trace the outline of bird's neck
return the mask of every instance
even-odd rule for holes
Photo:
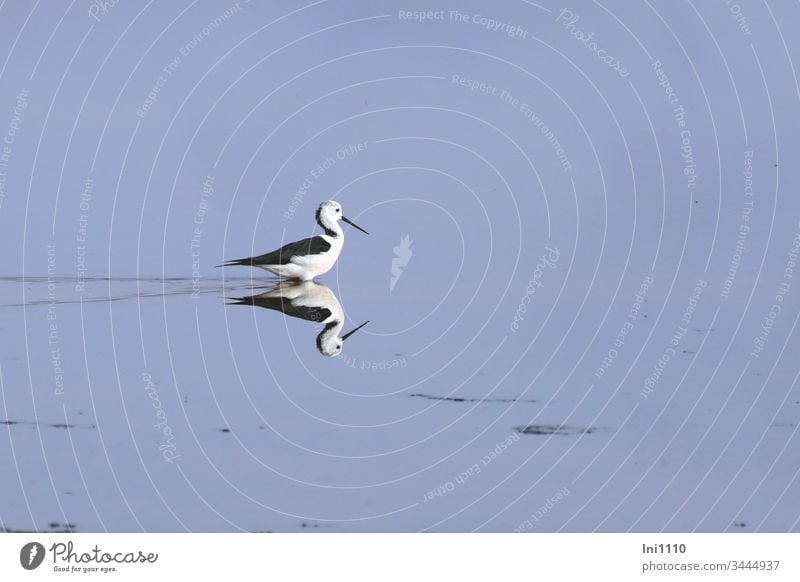
[[[324,230],[325,234],[333,238],[337,238],[343,236],[343,232],[340,225],[339,225],[338,221],[333,222],[333,224],[328,224],[323,220],[318,220],[319,226]]]

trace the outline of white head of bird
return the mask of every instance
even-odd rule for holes
[[[366,231],[348,219],[344,216],[341,204],[333,200],[328,200],[321,203],[316,213],[316,218],[317,222],[323,229],[327,235],[334,237],[342,236],[343,232],[338,222],[341,220],[361,231],[368,234]]]

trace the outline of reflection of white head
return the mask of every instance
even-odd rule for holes
[[[316,341],[318,350],[324,355],[330,357],[336,356],[340,354],[342,350],[344,342],[347,339],[357,331],[366,325],[368,321],[363,323],[343,336],[339,337],[339,333],[343,326],[344,322],[340,320],[334,320],[327,324],[323,330],[318,336]]]
[[[344,321],[333,321],[326,325],[322,332],[318,336],[316,342],[318,350],[324,355],[330,357],[336,356],[341,353],[343,346],[343,340],[338,336],[343,326]]]

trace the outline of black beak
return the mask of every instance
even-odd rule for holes
[[[345,340],[363,327],[368,323],[369,323],[369,320],[368,320],[346,334],[341,337],[343,341]]]
[[[357,229],[366,234],[370,234],[368,232],[354,223],[348,219],[346,217],[342,216],[342,220]]]

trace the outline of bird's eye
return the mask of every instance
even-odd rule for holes
[[[339,209],[338,207],[336,210],[337,213],[340,213],[341,211],[340,207]]]

